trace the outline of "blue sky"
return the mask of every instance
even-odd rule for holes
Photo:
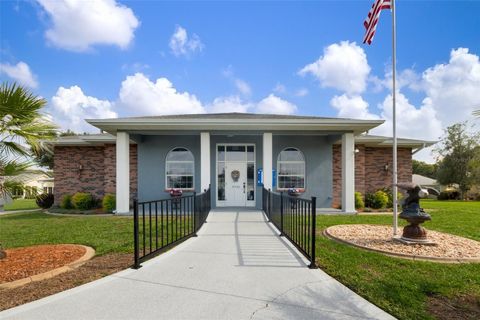
[[[61,127],[82,131],[95,130],[82,122],[83,118],[173,113],[229,111],[270,112],[363,118],[383,118],[388,122],[373,133],[389,135],[391,125],[389,73],[391,63],[391,12],[383,10],[373,45],[362,45],[364,31],[363,22],[373,1],[294,1],[205,2],[123,1],[105,0],[93,1],[32,1],[1,1],[0,6],[0,80],[16,80],[30,86],[34,92],[48,99],[49,103],[47,110]],[[480,1],[401,1],[397,2],[397,65],[401,87],[399,93],[399,132],[402,136],[423,139],[437,139],[446,125],[472,118],[471,111],[480,107],[480,65],[478,59],[480,52]],[[425,152],[421,157],[431,161],[431,156]]]

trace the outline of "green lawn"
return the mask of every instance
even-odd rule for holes
[[[432,318],[427,309],[427,301],[429,297],[453,299],[467,296],[477,303],[477,309],[480,304],[480,264],[449,264],[413,261],[398,258],[394,258],[337,243],[320,235],[317,239],[317,263],[325,271],[359,294],[388,312],[401,319],[428,319]],[[423,225],[428,229],[447,232],[480,241],[480,202],[440,201],[424,200],[421,205],[432,215],[432,221],[427,222]],[[317,218],[319,232],[329,226],[340,224],[350,224],[363,223],[392,225],[392,216],[363,216],[321,216]],[[404,222],[400,220],[402,227]]]
[[[36,199],[16,199],[9,203],[4,205],[4,211],[21,210],[37,209],[39,208],[36,203]]]
[[[81,244],[93,247],[98,255],[119,252],[124,253],[133,252],[133,218],[128,216],[92,217],[67,217],[49,215],[38,211],[25,213],[18,213],[0,216],[0,244],[5,248],[21,247],[39,244],[51,244],[68,243]],[[163,232],[164,244],[176,240],[176,234],[183,235],[193,228],[188,218],[185,220],[178,218],[178,226],[169,219],[168,226],[164,225]],[[147,253],[150,245],[150,231],[148,218],[145,225]],[[143,226],[141,220],[139,224],[140,236],[140,245],[143,245]],[[152,225],[152,244],[155,245],[156,238],[153,218]],[[162,233],[159,226],[158,242],[160,246]]]
[[[416,262],[398,258],[394,258],[337,243],[322,236],[317,236],[317,264],[325,271],[367,299],[400,319],[431,319],[427,309],[428,297],[445,297],[449,299],[467,296],[473,299],[480,307],[480,264],[446,264],[427,262]],[[7,248],[49,243],[77,243],[94,247],[99,255],[114,252],[133,253],[133,221],[131,217],[72,217],[52,216],[38,211],[0,216],[0,244]],[[480,202],[459,202],[422,201],[422,205],[432,216],[432,221],[424,223],[427,229],[448,232],[480,241]],[[391,216],[372,215],[350,216],[334,216],[321,216],[317,218],[319,235],[324,228],[332,225],[341,224],[365,223],[391,225]],[[170,225],[169,237],[178,230]],[[178,227],[179,231],[183,229],[183,220]],[[148,219],[145,230],[149,231]],[[185,220],[187,230],[190,222]],[[145,242],[149,245],[148,235]],[[399,222],[404,225],[403,220]]]

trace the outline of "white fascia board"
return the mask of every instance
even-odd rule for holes
[[[143,119],[90,119],[85,121],[109,133],[114,134],[119,130],[125,131],[132,130],[215,130],[266,130],[273,131],[277,130],[288,131],[352,131],[356,133],[364,132],[378,126],[384,122],[383,120],[349,120],[327,119],[272,119],[268,120],[262,119],[192,119]]]

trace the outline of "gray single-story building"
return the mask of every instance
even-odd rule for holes
[[[294,188],[299,189],[305,197],[316,196],[318,208],[340,208],[345,212],[354,212],[354,191],[371,192],[391,184],[392,138],[366,135],[368,131],[382,124],[384,120],[363,120],[302,116],[237,113],[201,114],[101,119],[90,119],[85,121],[101,130],[102,134],[61,137],[55,142],[54,157],[55,196],[57,205],[62,196],[80,191],[89,192],[99,198],[108,193],[116,193],[118,214],[128,212],[133,198],[143,201],[167,198],[169,189],[178,188],[186,192],[201,192],[211,186],[212,207],[250,207],[261,208],[262,187],[279,192]],[[399,181],[411,181],[411,163],[412,153],[434,142],[406,139],[398,139]]]

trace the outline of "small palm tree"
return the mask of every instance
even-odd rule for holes
[[[7,199],[11,194],[13,188],[19,186],[11,178],[19,175],[25,172],[31,165],[31,161],[28,160],[31,155],[35,154],[48,147],[46,142],[56,136],[56,127],[42,111],[47,102],[45,99],[36,96],[27,89],[14,83],[13,84],[3,83],[0,87],[0,198]],[[0,257],[4,254],[0,247]]]
[[[10,194],[12,184],[8,177],[13,177],[25,172],[30,167],[32,163],[29,159],[31,155],[36,154],[50,147],[46,142],[56,136],[56,127],[42,110],[47,104],[46,100],[35,95],[27,89],[14,83],[13,84],[3,83],[0,87],[0,197],[5,197]]]

